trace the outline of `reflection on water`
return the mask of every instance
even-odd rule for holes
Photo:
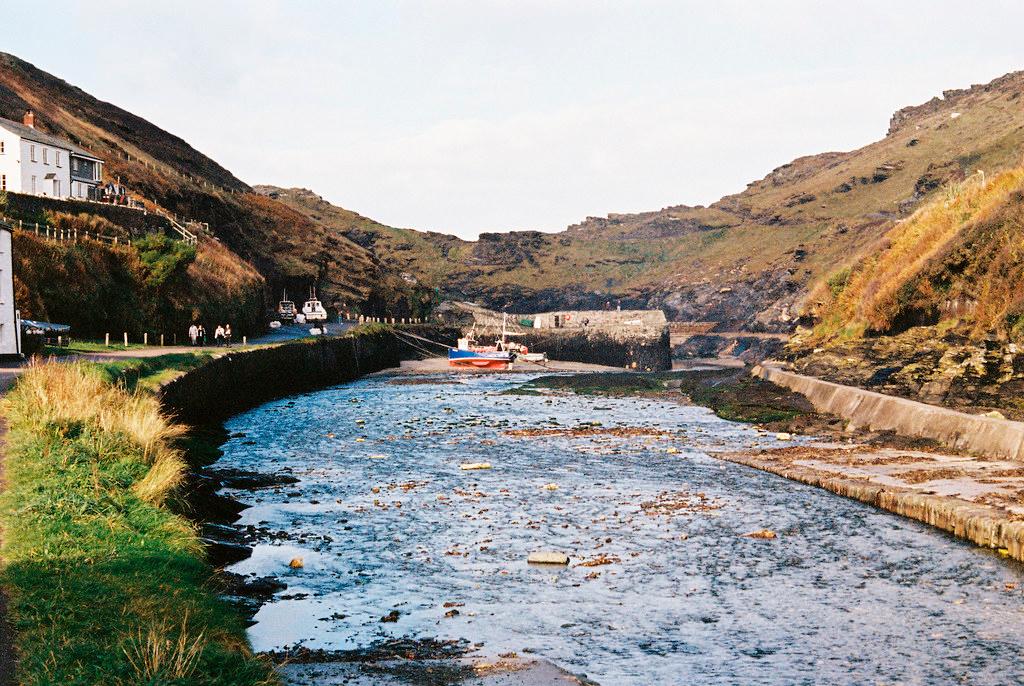
[[[339,649],[358,648],[386,636],[467,638],[489,654],[530,651],[605,684],[770,683],[1008,684],[1023,681],[1024,605],[1021,567],[931,529],[843,498],[710,457],[705,451],[771,442],[745,427],[719,420],[706,410],[644,399],[499,395],[524,377],[474,376],[457,383],[396,384],[384,376],[272,403],[230,420],[228,430],[247,434],[229,441],[219,466],[291,473],[300,483],[236,496],[252,504],[238,524],[256,533],[260,545],[233,572],[280,576],[289,586],[261,609],[249,634],[257,650],[296,645]],[[666,432],[508,437],[507,429],[576,427],[596,421],[603,427],[649,427]],[[526,556],[536,550],[562,551],[573,557],[569,568],[527,565]],[[742,535],[765,527],[779,533],[775,540],[751,539]],[[462,471],[459,464],[490,461],[491,470]],[[302,569],[287,568],[295,557],[303,558]],[[379,621],[397,609],[397,622]]]

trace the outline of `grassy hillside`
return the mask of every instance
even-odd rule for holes
[[[108,332],[117,337],[126,330],[136,342],[147,331],[154,343],[162,332],[169,344],[174,333],[182,341],[193,318],[208,324],[230,322],[239,335],[261,332],[265,282],[258,273],[214,240],[204,239],[195,249],[157,235],[148,239],[137,239],[131,247],[88,241],[57,243],[23,232],[14,233],[15,296],[23,318],[70,324],[75,336],[101,337]]]
[[[75,141],[106,160],[106,178],[120,178],[136,196],[144,198],[150,209],[166,211],[180,217],[209,223],[212,233],[228,248],[219,257],[227,260],[233,252],[237,263],[249,261],[268,282],[267,301],[277,302],[279,289],[287,286],[295,293],[304,293],[311,284],[320,283],[322,299],[329,303],[359,301],[383,295],[376,290],[381,269],[366,252],[349,240],[268,198],[251,192],[247,184],[176,136],[110,103],[102,102],[78,88],[11,55],[0,53],[0,116],[19,121],[26,109],[33,109],[39,129]]]
[[[310,191],[248,186],[182,140],[13,57],[0,54],[0,116],[18,118],[27,107],[36,110],[41,127],[77,141],[108,159],[108,175],[119,176],[156,206],[206,222],[229,250],[251,263],[268,281],[270,301],[283,286],[297,296],[315,281],[329,305],[362,303],[364,308],[401,315],[426,306],[437,295],[477,300],[491,307],[533,312],[560,307],[595,307],[621,299],[624,306],[663,307],[674,320],[718,320],[724,329],[791,330],[813,285],[865,254],[886,232],[947,186],[982,170],[990,174],[1019,165],[1024,136],[1024,72],[1011,73],[985,85],[945,92],[941,98],[894,113],[885,138],[851,152],[829,152],[797,159],[709,206],[675,206],[649,212],[587,219],[555,235],[529,231],[483,235],[473,243],[437,233],[390,227],[328,203]]]
[[[277,683],[268,664],[251,654],[238,613],[215,594],[212,569],[203,561],[203,548],[193,525],[167,506],[186,469],[175,443],[184,431],[161,414],[155,397],[134,395],[104,381],[99,371],[86,365],[44,364],[29,369],[3,403],[10,430],[5,466],[6,487],[0,499],[0,520],[3,526],[4,589],[9,598],[8,618],[15,632],[19,684],[211,684],[246,686]]]
[[[938,198],[886,233],[876,249],[855,265],[835,272],[820,289],[810,311],[821,321],[815,329],[816,342],[902,332],[911,326],[936,324],[946,321],[966,328],[976,338],[992,333],[1024,340],[1024,253],[1024,168],[1018,168],[985,178],[977,174],[968,181],[947,186]]]
[[[991,172],[1018,165],[1024,141],[1024,72],[1017,72],[980,87],[945,92],[942,98],[896,112],[884,139],[857,150],[804,157],[776,169],[741,192],[706,207],[675,206],[644,213],[591,217],[559,234],[524,232],[485,235],[471,243],[440,234],[388,227],[329,204],[309,191],[259,188],[306,215],[327,222],[385,262],[451,294],[521,311],[539,310],[560,305],[598,305],[621,298],[631,305],[662,306],[676,319],[716,319],[731,327],[786,329],[794,325],[809,287],[866,251],[900,219],[904,218],[950,183],[965,179],[979,168]]]

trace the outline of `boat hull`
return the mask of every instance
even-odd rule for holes
[[[512,361],[511,356],[508,352],[491,351],[455,350],[449,350],[449,366],[456,368],[489,369],[508,369]]]

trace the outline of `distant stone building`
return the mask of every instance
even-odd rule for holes
[[[30,110],[25,115],[22,123],[0,118],[0,191],[5,191],[58,198],[98,199],[99,189],[102,179],[103,161],[82,148],[60,138],[35,130],[35,115]]]

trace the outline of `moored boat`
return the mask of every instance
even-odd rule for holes
[[[515,359],[516,353],[508,346],[505,322],[503,318],[502,335],[493,346],[481,346],[476,344],[474,333],[472,332],[465,337],[458,339],[458,344],[456,348],[450,348],[448,356],[450,367],[486,369],[508,369]]]
[[[469,339],[460,339],[460,348],[450,349],[448,357],[450,367],[456,367],[490,369],[508,369],[513,361],[512,352],[505,350],[499,350],[494,346],[483,347],[470,345]],[[466,348],[461,346],[465,340]]]

